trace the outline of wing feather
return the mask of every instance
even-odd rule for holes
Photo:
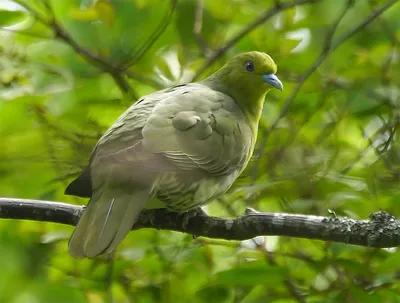
[[[160,153],[183,170],[201,169],[212,175],[222,175],[229,174],[239,166],[248,160],[252,137],[251,131],[242,112],[233,99],[224,94],[199,85],[190,85],[194,87],[190,91],[186,88],[181,91],[177,90],[171,95],[159,102],[152,111],[143,129],[143,146],[152,153]]]
[[[179,86],[173,89],[163,91],[147,96],[127,110],[104,135],[98,142],[91,162],[120,163],[145,170],[156,171],[183,171],[202,170],[211,175],[227,175],[247,161],[253,138],[250,128],[242,112],[231,97],[200,84],[190,84]]]

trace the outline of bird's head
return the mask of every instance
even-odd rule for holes
[[[266,93],[272,88],[276,88],[283,91],[283,84],[276,75],[277,67],[275,63],[271,57],[265,53],[254,51],[252,52],[242,53],[234,57],[215,73],[205,80],[206,83],[210,83],[214,88],[227,94],[233,98],[247,116],[252,120],[258,120],[261,114],[262,109]]]
[[[283,89],[283,84],[276,75],[277,67],[275,63],[271,57],[265,53],[253,51],[254,52],[249,52],[240,54],[231,59],[221,70],[225,70],[234,77],[232,80],[258,91],[261,93],[266,92],[272,88],[276,88],[282,91]]]

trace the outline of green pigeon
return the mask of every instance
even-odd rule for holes
[[[277,69],[276,65],[270,56],[264,53],[255,51],[240,54],[234,57],[218,71],[202,81],[179,85],[150,94],[140,99],[121,115],[99,140],[93,151],[88,165],[81,175],[67,187],[65,194],[91,198],[69,241],[69,252],[74,258],[94,257],[112,252],[128,234],[143,209],[166,208],[173,211],[184,212],[197,208],[226,192],[246,167],[252,155],[257,137],[258,126],[266,93],[272,88],[283,89],[283,85],[276,75]]]

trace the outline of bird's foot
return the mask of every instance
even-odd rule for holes
[[[337,216],[335,211],[330,209],[328,209],[328,213],[333,217],[336,218]]]
[[[249,215],[259,213],[259,211],[257,211],[253,208],[249,207],[247,207],[245,211],[245,215]]]
[[[186,230],[189,224],[189,221],[193,218],[199,216],[208,216],[208,214],[200,207],[193,209],[183,213],[182,220],[182,224],[183,230]]]

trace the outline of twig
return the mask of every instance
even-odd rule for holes
[[[289,273],[286,273],[286,276],[284,280],[284,284],[285,284],[289,292],[298,303],[306,303],[306,296],[295,283],[293,279]],[[263,253],[264,253],[266,260],[267,261],[269,265],[277,266],[277,263],[274,252],[268,250],[265,245],[266,238],[263,239],[265,240],[261,243],[256,242],[258,241],[253,240],[254,243],[259,250]]]
[[[382,126],[373,134],[367,139],[368,143],[351,162],[348,163],[340,172],[340,174],[345,175],[359,162],[360,162],[373,146],[374,142],[379,135],[388,131],[391,131],[391,137],[393,132],[393,136],[398,127],[400,123],[400,121],[396,120],[394,124],[395,125],[389,125],[385,124]],[[363,130],[361,130],[363,134],[364,136],[364,134]]]
[[[126,70],[128,69],[138,61],[139,61],[141,57],[145,54],[158,39],[164,32],[170,23],[172,19],[173,14],[176,8],[178,0],[171,0],[171,7],[169,11],[165,16],[160,24],[157,28],[154,33],[152,33],[148,39],[136,52],[129,61],[121,65],[119,69],[122,70]]]
[[[301,89],[306,80],[308,79],[327,58],[330,54],[338,45],[333,47],[332,39],[336,31],[338,26],[350,7],[353,3],[353,1],[349,0],[346,6],[342,11],[338,18],[330,28],[326,37],[323,48],[320,55],[313,65],[301,76],[299,82],[289,97],[285,102],[283,107],[278,117],[272,124],[268,130],[265,135],[265,141],[268,137],[268,134],[272,131],[278,126],[279,122],[287,113],[292,103]]]
[[[49,20],[44,16],[40,13],[31,7],[23,1],[19,0],[13,0],[13,1],[24,8],[32,14],[36,20],[40,21],[42,24],[47,25],[49,24]],[[46,7],[46,4],[45,5]]]
[[[198,236],[203,236],[211,238],[219,238],[229,240],[242,240],[249,239],[262,235],[271,235],[323,240],[378,248],[400,246],[400,220],[382,211],[377,212],[370,215],[371,220],[355,220],[342,217],[328,217],[294,214],[248,212],[244,215],[237,218],[221,218],[209,216],[197,216],[189,220],[188,224],[184,227],[182,214],[159,210],[147,210],[143,211],[133,229],[151,228],[178,231]],[[5,198],[0,198],[0,218],[31,220],[75,225],[85,207],[56,202],[25,199]]]
[[[294,282],[290,274],[287,272],[284,282],[288,290],[297,302],[301,303],[305,303],[305,296],[302,292],[297,286]],[[266,237],[264,237],[262,243],[260,243],[253,238],[252,240],[256,247],[264,254],[265,254],[266,260],[270,265],[277,265],[276,259],[274,254],[265,247],[265,241],[267,241]],[[227,201],[221,201],[221,203],[226,209],[230,215],[237,216],[236,211],[232,208],[230,203],[224,203]],[[246,212],[247,214],[252,213],[258,213],[249,208],[248,208]]]
[[[81,55],[87,60],[94,64],[104,71],[110,74],[114,79],[117,84],[123,92],[128,94],[130,98],[136,99],[138,98],[131,88],[129,84],[119,70],[114,67],[109,63],[103,59],[100,58],[91,53],[91,52],[80,45],[66,32],[56,20],[53,20],[49,25],[54,29],[56,38],[62,40],[66,43],[70,45],[77,53]]]
[[[390,162],[387,157],[382,156],[382,152],[378,149],[375,143],[362,126],[360,126],[360,130],[367,141],[369,145],[373,150],[377,158],[382,159],[384,163],[387,170],[389,171],[393,171],[393,168]]]
[[[381,6],[379,9],[372,13],[358,25],[338,38],[334,43],[332,39],[340,22],[346,13],[349,7],[353,5],[353,1],[349,0],[346,6],[328,32],[328,35],[320,55],[312,66],[303,73],[299,82],[285,102],[279,115],[266,132],[261,143],[260,142],[258,150],[262,150],[264,149],[270,133],[277,127],[280,121],[288,112],[291,105],[307,79],[311,76],[324,61],[343,43],[349,39],[370,23],[399,0],[392,0]]]
[[[197,43],[203,55],[203,56],[207,57],[209,53],[209,47],[206,41],[202,35],[201,34],[202,29],[203,25],[204,2],[204,1],[205,0],[197,0],[197,4],[195,14],[195,18],[193,26],[193,33]]]
[[[143,83],[154,88],[155,89],[162,89],[166,87],[160,82],[151,78],[147,77],[144,76],[134,72],[131,70],[126,70],[125,73],[127,77],[138,81]]]
[[[379,16],[399,0],[392,0],[386,3],[381,7],[370,15],[354,28],[341,36],[341,37],[337,39],[335,43],[331,41],[338,25],[345,14],[350,5],[352,5],[353,0],[349,0],[348,4],[331,29],[322,52],[319,57],[316,61],[303,75],[300,81],[288,99],[287,99],[279,116],[270,127],[269,132],[276,128],[280,119],[286,115],[291,104],[297,95],[304,83],[313,73],[328,57],[331,54],[342,44],[353,36]]]
[[[107,255],[107,266],[106,273],[104,277],[105,278],[104,283],[105,288],[106,292],[106,302],[110,303],[114,303],[112,286],[113,282],[113,278],[115,255],[115,251]]]
[[[45,7],[51,15],[51,18],[48,20],[32,8],[26,4],[21,2],[18,0],[17,3],[24,7],[28,11],[40,22],[45,25],[48,26],[54,30],[55,38],[59,39],[70,45],[78,54],[82,55],[85,59],[94,64],[101,69],[111,75],[124,94],[128,97],[134,99],[138,99],[138,97],[134,91],[125,78],[124,74],[120,70],[109,63],[105,60],[98,57],[93,54],[88,50],[82,46],[77,43],[62,27],[55,18],[50,5],[46,2],[44,2]]]
[[[367,26],[378,17],[393,5],[399,1],[400,0],[391,0],[384,4],[378,9],[372,13],[366,18],[361,23],[351,30],[345,34],[340,37],[332,46],[331,49],[334,50],[343,43]]]
[[[281,110],[279,115],[267,130],[266,130],[262,140],[259,145],[255,153],[256,154],[263,152],[268,141],[269,135],[278,125],[280,121],[288,112],[291,105],[296,97],[300,91],[305,82],[316,70],[326,59],[331,49],[332,43],[332,39],[341,21],[347,12],[349,7],[353,4],[353,0],[348,0],[347,4],[331,27],[328,30],[320,56],[316,59],[315,63],[302,74],[298,79],[299,82],[285,102]],[[259,165],[258,160],[257,160],[254,166],[253,181],[254,182],[258,174],[257,170]],[[295,139],[295,135],[292,139],[292,143]],[[280,5],[280,1],[275,4]],[[286,149],[289,145],[287,143]]]
[[[317,2],[321,0],[298,0],[288,3],[279,3],[279,5],[276,5],[271,9],[265,12],[258,18],[244,28],[236,35],[224,44],[224,46],[215,51],[215,53],[209,57],[203,65],[197,72],[191,81],[197,80],[204,72],[210,66],[220,57],[224,54],[243,38],[247,35],[252,31],[280,12],[287,9],[297,6],[309,3]]]

